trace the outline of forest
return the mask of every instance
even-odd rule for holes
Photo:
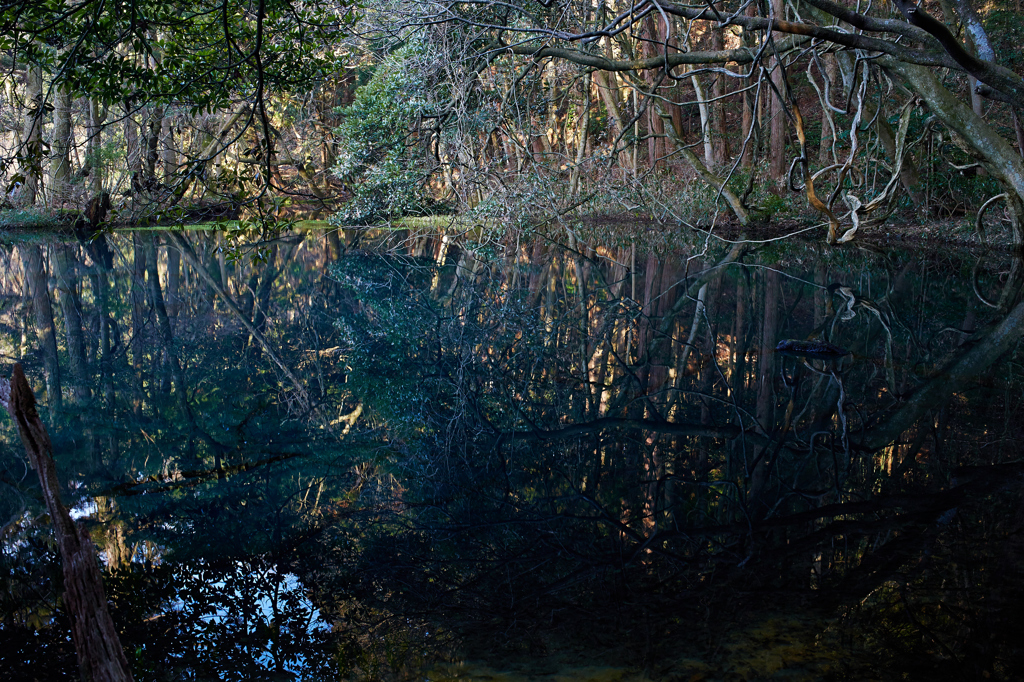
[[[1019,7],[995,2],[976,8],[967,0],[860,10],[827,0],[685,6],[651,2],[615,4],[537,2],[299,3],[274,0],[190,3],[84,0],[70,3],[10,2],[3,9],[2,175],[6,224],[15,226],[83,214],[94,198],[117,224],[184,224],[212,218],[243,218],[242,228],[262,234],[295,215],[329,218],[336,224],[365,225],[406,215],[463,215],[467,221],[523,229],[568,217],[607,216],[710,229],[719,223],[741,228],[797,218],[834,244],[893,218],[974,222],[976,231],[1021,244],[1024,132],[1017,109],[1024,105]]]
[[[1014,634],[1024,612],[1024,461],[1021,457],[1024,317],[1024,15],[1017,1],[708,0],[691,6],[650,0],[392,0],[11,0],[0,4],[0,546],[0,674],[15,680],[453,680],[558,681],[1021,679],[1024,651]]]

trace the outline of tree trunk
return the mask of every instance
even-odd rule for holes
[[[28,108],[21,137],[22,141],[20,174],[24,177],[23,185],[18,196],[18,204],[30,207],[36,203],[42,169],[42,146],[43,106],[42,73],[41,67],[30,65],[26,70],[26,85],[25,98]]]
[[[5,380],[0,387],[0,400],[8,410],[16,424],[28,458],[38,474],[45,503],[53,525],[62,561],[66,604],[70,615],[73,638],[82,679],[91,682],[130,682],[132,676],[109,611],[95,549],[85,528],[75,523],[61,500],[59,482],[53,458],[50,438],[36,411],[34,396],[26,380],[20,364],[15,364],[9,386]]]
[[[162,145],[161,156],[163,180],[164,184],[170,184],[171,180],[178,169],[178,156],[174,148],[174,134],[170,117],[164,117],[162,123],[162,133],[161,131]]]
[[[88,171],[94,196],[98,196],[103,190],[103,169],[100,159],[100,155],[102,136],[102,127],[106,117],[106,110],[95,99],[89,98],[88,103],[87,146],[85,165]]]
[[[161,105],[153,108],[148,121],[148,128],[146,138],[146,151],[145,170],[147,179],[156,179],[157,162],[160,158],[159,149],[159,143],[163,126],[164,109]]]
[[[128,109],[125,113],[124,124],[124,131],[126,146],[125,150],[127,167],[129,174],[135,174],[142,170],[142,160],[143,156],[138,131],[138,127],[132,117],[132,112]]]
[[[818,160],[821,167],[830,165],[835,161],[832,152],[832,144],[834,140],[834,131],[832,127],[834,123],[827,106],[822,104],[821,129]],[[821,75],[827,85],[827,89],[823,89],[822,97],[835,96],[835,88],[838,81],[838,66],[833,55],[827,53],[820,56],[821,61],[824,65],[825,71]]]
[[[72,141],[72,128],[71,119],[72,99],[70,89],[67,85],[62,85],[56,88],[56,96],[53,114],[54,118],[53,137],[51,147],[50,182],[49,194],[50,198],[50,205],[55,207],[63,205],[68,197],[68,184],[71,176],[70,167],[70,152]]]
[[[959,144],[979,158],[987,170],[1006,189],[1015,241],[1019,245],[1024,244],[1024,158],[986,122],[945,88],[931,69],[884,57],[878,61],[888,72],[903,79],[914,92],[924,100],[940,121],[954,133]]]
[[[715,74],[712,84],[712,97],[714,101],[710,103],[710,133],[713,141],[715,165],[721,165],[729,162],[729,139],[727,134],[726,125],[724,98],[726,94],[726,83],[725,76],[721,74]],[[712,50],[724,50],[724,42],[723,29],[712,27],[711,34]]]
[[[616,77],[614,73],[597,71],[594,75],[594,79],[608,115],[613,124],[610,139],[615,140],[624,132],[624,123],[617,97],[618,89],[612,85]],[[619,154],[619,164],[625,168],[629,166],[628,155],[623,152]]]
[[[787,170],[786,163],[786,139],[787,135],[786,116],[787,105],[781,97],[785,97],[786,89],[782,62],[773,61],[773,68],[771,72],[771,80],[775,88],[768,96],[771,103],[769,168],[770,178],[780,184],[785,180]],[[773,11],[775,18],[779,20],[784,19],[785,13],[785,4],[783,0],[772,0]],[[780,40],[784,37],[782,33],[775,33],[775,39]]]
[[[712,127],[709,103],[704,89],[697,75],[691,75],[691,81],[693,85],[697,101],[700,118],[701,132],[701,137],[703,144],[705,164],[708,169],[713,171],[717,163],[714,148],[712,141]]]
[[[863,103],[864,111],[861,119],[867,121],[874,119],[876,133],[886,153],[892,160],[893,164],[897,163],[896,154],[896,135],[882,112],[876,115],[877,110],[872,99],[866,97]],[[905,150],[905,155],[900,173],[900,180],[915,206],[922,210],[925,205],[925,198],[916,164],[909,152]]]
[[[582,87],[584,101],[582,117],[578,125],[579,131],[577,138],[577,147],[575,160],[570,180],[570,194],[574,195],[579,192],[581,168],[585,160],[588,137],[588,131],[590,119],[590,101],[591,79],[589,71],[584,77]]]
[[[744,89],[742,103],[742,119],[741,124],[744,142],[750,138],[743,148],[741,163],[742,167],[747,169],[751,168],[757,151],[756,149],[760,139],[760,131],[754,127],[758,125],[756,110],[755,93],[748,89]],[[741,35],[743,46],[750,48],[755,44],[754,32],[744,29]],[[748,16],[756,16],[756,3],[750,3],[745,13]],[[757,66],[752,64],[746,70],[748,74],[753,74]],[[751,84],[748,78],[746,86]]]

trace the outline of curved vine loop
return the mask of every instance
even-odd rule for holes
[[[987,245],[987,237],[984,229],[983,220],[985,214],[989,207],[997,201],[1001,199],[1009,199],[1009,194],[1004,192],[1004,193],[996,195],[987,200],[980,208],[977,214],[975,224],[975,231],[982,243]]]

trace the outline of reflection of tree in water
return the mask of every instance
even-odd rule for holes
[[[335,274],[358,301],[344,321],[356,342],[348,386],[367,401],[367,415],[401,423],[388,470],[403,486],[402,534],[387,527],[361,556],[366,565],[403,586],[399,601],[492,631],[584,631],[669,608],[714,629],[717,615],[777,601],[812,599],[821,606],[874,604],[853,613],[908,670],[928,663],[941,676],[1009,672],[1016,662],[995,643],[1018,596],[995,586],[1020,570],[1007,539],[1021,526],[1015,446],[1019,401],[1012,353],[1024,328],[1016,290],[1003,297],[1001,310],[982,303],[955,264],[892,256],[878,262],[836,253],[836,262],[805,266],[803,253],[757,256],[712,269],[714,261],[681,263],[652,256],[633,272],[628,251],[578,255],[548,249],[521,268],[465,251],[439,279],[416,260],[378,261],[375,274],[345,261]],[[835,361],[775,354],[779,340],[809,338],[830,342],[854,353]],[[657,641],[647,651],[679,649],[674,638]]]
[[[120,639],[129,658],[135,679],[285,680],[298,679],[334,679],[331,672],[337,641],[295,578],[260,556],[242,560],[147,563],[134,563],[107,574],[105,580],[111,599],[113,617],[121,628]],[[56,676],[60,670],[69,676],[77,676],[74,648],[67,637],[67,615],[62,607],[53,613],[53,622],[41,631],[5,626],[3,660],[10,679],[36,679],[40,673]]]
[[[291,386],[279,383],[276,366],[267,363],[253,337],[269,338],[311,386],[319,386],[318,400],[331,405],[338,381],[334,360],[321,361],[318,342],[331,342],[331,326],[324,316],[327,292],[308,280],[323,252],[300,248],[294,239],[267,247],[273,256],[265,263],[230,264],[218,260],[216,235],[189,235],[193,251],[239,304],[233,313],[159,234],[110,238],[116,260],[94,259],[92,245],[19,246],[8,252],[3,281],[8,329],[0,340],[8,356],[24,355],[30,378],[48,405],[59,467],[81,505],[108,570],[108,593],[117,604],[132,604],[133,611],[115,615],[138,680],[177,671],[228,680],[227,669],[249,674],[238,663],[262,646],[267,653],[249,664],[272,670],[324,667],[338,641],[306,618],[308,633],[288,610],[299,592],[293,577],[286,590],[270,584],[269,566],[286,575],[291,557],[278,547],[312,525],[351,477],[336,438],[318,427],[324,419],[292,411]],[[15,446],[3,450],[2,508],[4,524],[5,603],[1,639],[35,642],[33,652],[0,645],[4,657],[24,670],[52,671],[63,661],[54,647],[67,651],[59,582],[52,578],[54,560],[46,517],[38,513],[37,492]],[[219,597],[232,616],[206,626],[175,605],[216,603],[210,570],[232,589]],[[251,593],[259,593],[278,609],[259,626],[248,618],[245,629],[235,621]],[[201,631],[251,648],[210,653],[199,652]],[[53,274],[50,293],[59,304],[40,314],[35,304],[47,261]],[[55,617],[59,620],[40,639],[32,631]],[[57,355],[32,338],[56,339]],[[235,571],[232,567],[263,562],[260,571]],[[306,646],[300,661],[285,649]],[[63,379],[64,401],[53,399]]]
[[[235,609],[232,594],[277,589],[260,583],[265,571],[296,575],[336,631],[303,656],[369,676],[413,665],[428,652],[414,642],[446,645],[450,634],[491,649],[498,638],[513,651],[553,649],[571,640],[602,648],[610,659],[643,666],[684,653],[708,660],[742,649],[732,625],[799,603],[811,651],[820,624],[832,622],[824,642],[858,632],[848,649],[869,653],[888,670],[931,669],[937,676],[1012,675],[1019,669],[1011,642],[1020,564],[1014,538],[1023,525],[1015,444],[1020,403],[1014,351],[1022,330],[1015,261],[961,262],[932,256],[791,250],[695,249],[691,258],[643,256],[627,248],[577,252],[538,244],[504,257],[413,234],[385,255],[350,252],[330,268],[314,240],[276,242],[266,264],[218,259],[215,236],[191,235],[185,261],[162,235],[111,239],[119,264],[110,270],[75,246],[41,247],[39,263],[51,262],[57,366],[31,338],[46,339],[46,316],[25,316],[30,300],[17,267],[5,273],[5,353],[28,355],[27,369],[42,394],[55,365],[65,388],[63,406],[52,411],[59,464],[79,492],[94,499],[93,533],[109,565],[112,595],[131,630],[158,642],[137,655],[135,667],[192,666],[167,624],[186,615],[171,608],[176,593],[190,589],[196,603]],[[22,572],[9,578],[2,637],[54,610],[59,589],[42,579],[53,572],[43,519],[33,516],[32,490],[12,447],[3,452],[4,562]],[[242,653],[286,641],[249,621],[218,636]],[[853,354],[836,359],[774,352],[780,340],[827,341]],[[215,585],[244,577],[250,582],[225,597]],[[240,663],[225,653],[216,675]],[[296,623],[314,607],[293,608]]]

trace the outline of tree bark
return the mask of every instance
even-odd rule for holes
[[[45,503],[53,524],[62,562],[66,602],[71,619],[72,634],[82,679],[91,682],[127,682],[133,679],[109,611],[95,549],[85,528],[75,523],[61,500],[60,487],[52,454],[52,446],[47,432],[36,410],[34,396],[26,380],[20,364],[15,364],[10,382],[3,381],[0,387],[0,400],[8,410],[16,424],[28,458],[38,474]]]
[[[745,87],[742,97],[742,120],[741,124],[744,142],[750,138],[743,148],[741,162],[743,168],[748,169],[752,167],[760,137],[759,130],[753,129],[757,124],[757,116],[755,110],[755,94]],[[754,32],[744,28],[741,35],[743,47],[751,48],[754,44]],[[756,3],[750,3],[745,12],[746,16],[754,17],[756,11]],[[756,65],[750,64],[746,71],[749,75],[754,73]],[[750,86],[749,78],[745,85]]]
[[[709,104],[707,95],[697,75],[693,74],[691,78],[697,101],[700,119],[701,131],[701,137],[703,144],[705,165],[709,170],[713,171],[717,164],[717,161],[712,140],[712,124]]]
[[[781,183],[785,178],[787,170],[785,153],[787,132],[786,119],[786,102],[781,98],[785,97],[786,89],[782,63],[776,59],[771,72],[771,78],[774,88],[770,94],[771,110],[770,133],[769,174],[772,180]],[[785,5],[784,0],[772,0],[773,11],[776,19],[783,19],[785,14]],[[780,33],[775,33],[775,40],[780,41],[784,35]]]
[[[725,164],[729,162],[729,139],[727,135],[725,111],[726,79],[722,74],[715,74],[712,84],[712,96],[714,101],[710,103],[711,134],[714,147],[715,165]],[[712,50],[724,50],[724,40],[723,29],[716,27],[712,27],[711,32]]]
[[[67,197],[68,184],[71,176],[70,167],[70,152],[72,140],[72,129],[71,118],[72,100],[70,88],[66,85],[61,85],[57,87],[53,114],[54,118],[53,137],[51,146],[50,183],[49,193],[51,206],[60,206]]]
[[[107,115],[106,109],[95,99],[89,98],[88,103],[88,113],[86,159],[84,172],[89,175],[93,194],[98,196],[103,190],[103,169],[100,159],[100,153],[102,137],[102,127]]]
[[[159,148],[159,143],[163,126],[164,110],[163,106],[156,106],[152,111],[147,124],[145,170],[147,178],[156,179],[157,164],[160,159]]]
[[[26,70],[26,102],[29,108],[23,125],[20,172],[24,179],[18,198],[20,205],[31,206],[36,203],[42,169],[42,140],[43,112],[42,71],[40,66],[30,65]]]
[[[924,100],[940,121],[954,133],[959,144],[979,158],[988,172],[1006,188],[1015,241],[1019,245],[1024,243],[1024,160],[1002,136],[969,107],[955,97],[942,85],[931,69],[883,57],[878,61],[888,72],[903,79],[914,92]]]
[[[586,158],[586,154],[590,116],[591,77],[589,72],[584,75],[582,86],[583,100],[583,113],[578,125],[577,146],[574,164],[570,179],[570,194],[574,195],[578,193],[580,185],[581,168]]]
[[[608,72],[594,71],[594,79],[598,87],[598,91],[604,104],[609,117],[613,123],[611,139],[616,139],[623,134],[625,127],[617,97],[618,88],[613,86],[616,76],[612,73]],[[625,151],[621,151],[618,156],[620,165],[625,169],[630,166],[628,155]]]

